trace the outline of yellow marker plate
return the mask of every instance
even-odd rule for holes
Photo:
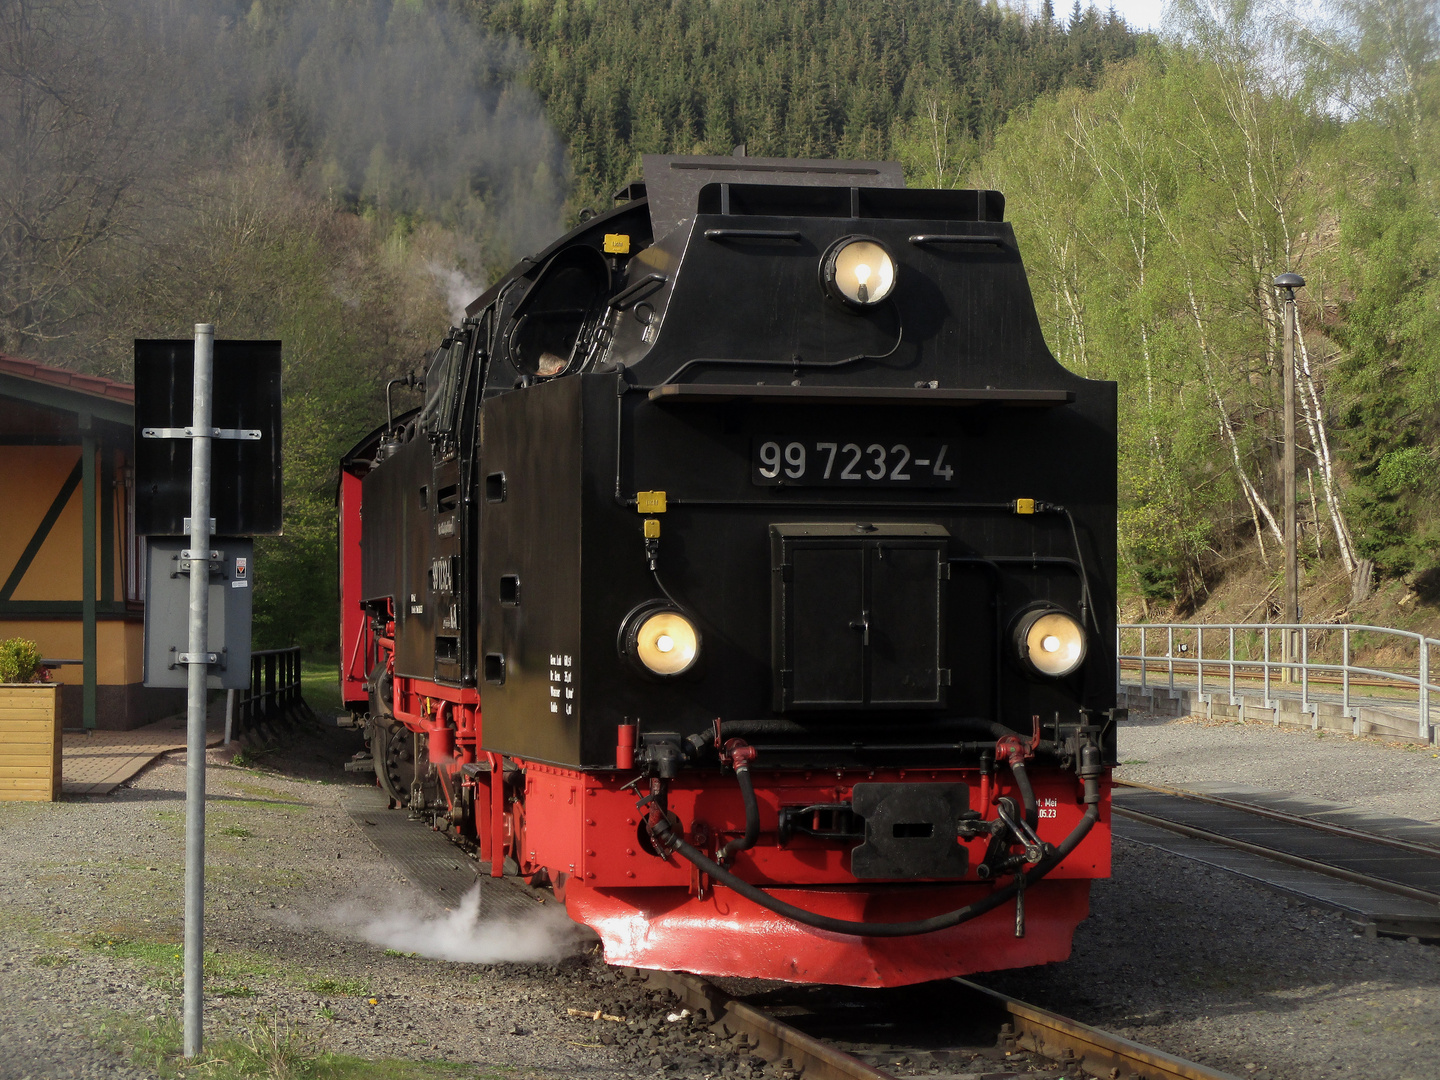
[[[639,491],[636,495],[636,507],[638,512],[642,514],[658,514],[666,512],[666,493],[662,491]]]
[[[660,520],[653,518],[647,518],[643,524],[643,534],[645,538],[650,539],[660,538]]]
[[[630,236],[626,234],[604,234],[604,251],[608,254],[628,254],[630,250]]]
[[[1015,513],[1020,514],[1035,514],[1035,499],[1017,499],[1015,502]]]

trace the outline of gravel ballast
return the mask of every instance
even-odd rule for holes
[[[514,1077],[779,1076],[738,1041],[714,1036],[698,1017],[681,1017],[674,1001],[602,965],[587,942],[566,959],[494,964],[455,963],[386,951],[334,922],[340,906],[394,912],[428,904],[380,857],[340,803],[348,781],[336,766],[353,748],[312,736],[246,770],[214,760],[209,771],[207,942],[215,951],[206,1028],[212,1036],[281,1030],[298,1046],[373,1059],[466,1062]],[[1014,996],[1240,1075],[1290,1080],[1335,1076],[1428,1080],[1440,1075],[1440,948],[1390,939],[1365,939],[1340,917],[1299,905],[1233,875],[1136,844],[1116,841],[1114,877],[1093,887],[1092,910],[1067,963],[988,976],[983,981]],[[0,804],[0,1060],[0,1077],[149,1077],[156,1072],[126,1051],[135,1030],[172,1024],[179,1014],[179,913],[182,890],[184,754],[169,755],[116,794],[52,804]],[[1440,820],[1440,761],[1424,750],[1254,726],[1208,725],[1137,717],[1120,734],[1124,777],[1165,785],[1225,780],[1274,788],[1426,820]]]
[[[1164,851],[1116,839],[1113,878],[1093,887],[1092,916],[1078,931],[1070,962],[984,977],[988,985],[1138,1041],[1236,1074],[1282,1080],[1356,1076],[1374,1080],[1433,1080],[1440,1075],[1440,947],[1404,940],[1366,937],[1338,913],[1302,904],[1237,876]],[[1221,782],[1267,788],[1424,821],[1440,821],[1440,763],[1434,748],[1252,724],[1160,719],[1139,713],[1119,731],[1120,779],[1172,787]]]

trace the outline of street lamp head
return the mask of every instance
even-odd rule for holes
[[[1304,278],[1300,275],[1292,272],[1289,272],[1276,276],[1273,280],[1274,287],[1284,289],[1291,289],[1304,287],[1306,283]]]

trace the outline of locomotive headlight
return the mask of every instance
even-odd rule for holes
[[[887,298],[893,290],[895,281],[895,264],[890,254],[878,240],[861,236],[848,236],[838,241],[827,250],[821,261],[820,276],[824,289],[837,299],[854,306],[867,307],[877,304]]]
[[[693,667],[699,655],[700,643],[698,633],[693,623],[673,607],[646,605],[632,614],[622,629],[621,640],[622,651],[652,674],[663,676],[679,675]]]
[[[1078,621],[1067,613],[1052,608],[1033,610],[1023,615],[1016,626],[1015,639],[1020,659],[1038,674],[1053,677],[1061,677],[1071,674],[1082,664],[1086,653],[1086,641],[1084,629]]]

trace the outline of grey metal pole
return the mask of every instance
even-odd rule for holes
[[[186,846],[184,916],[184,957],[183,1052],[187,1059],[200,1054],[203,1037],[203,976],[204,838],[207,676],[209,671],[207,643],[210,549],[211,396],[214,334],[211,324],[195,324],[190,536],[190,592],[188,640]]]
[[[1305,280],[1299,274],[1288,273],[1274,277],[1273,284],[1280,291],[1284,309],[1284,438],[1283,475],[1285,570],[1284,585],[1285,623],[1299,624],[1296,504],[1296,429],[1295,406],[1295,288],[1304,286]],[[1293,665],[1295,658],[1295,631],[1286,630],[1284,640],[1283,660]],[[1282,681],[1295,682],[1294,669],[1286,666]]]

